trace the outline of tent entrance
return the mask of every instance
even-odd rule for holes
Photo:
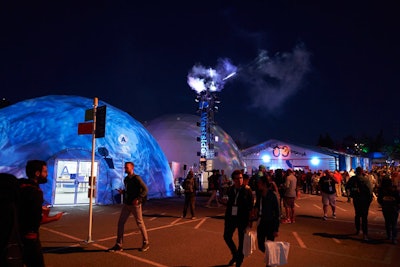
[[[75,159],[71,160],[64,160],[56,160],[55,169],[56,179],[54,203],[56,205],[64,205],[85,204],[89,204],[89,178],[91,174],[91,161]],[[94,162],[94,166],[95,176],[98,177],[98,162]],[[96,196],[96,192],[94,192],[94,199]]]

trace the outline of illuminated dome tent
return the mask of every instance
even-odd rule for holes
[[[172,166],[173,173],[175,178],[184,176],[185,170],[185,165],[187,170],[191,167],[195,172],[199,171],[199,163],[200,157],[198,153],[200,150],[200,144],[197,140],[200,133],[197,124],[200,120],[199,116],[187,114],[173,114],[162,116],[151,121],[145,125],[148,130],[161,146],[169,162]],[[223,169],[228,176],[235,169],[240,169],[244,168],[244,163],[240,152],[232,138],[219,126],[213,125],[213,132],[216,137],[214,150],[219,154],[213,159],[213,169]]]
[[[20,177],[26,177],[25,170],[26,161],[30,159],[40,159],[47,162],[49,171],[47,183],[43,185],[45,196],[45,201],[51,204],[72,204],[89,203],[88,194],[88,183],[91,172],[92,135],[78,135],[78,123],[84,122],[86,109],[93,109],[93,99],[74,96],[56,96],[52,95],[23,101],[7,107],[0,110],[0,172],[7,172]],[[124,168],[124,162],[131,161],[135,163],[135,172],[140,175],[148,186],[149,192],[148,198],[160,198],[173,196],[174,187],[172,173],[165,156],[158,144],[145,128],[137,121],[128,114],[100,100],[98,107],[106,105],[106,117],[105,138],[96,138],[95,169],[96,177],[95,203],[100,204],[112,204],[120,201],[120,197],[115,191],[123,186]]]

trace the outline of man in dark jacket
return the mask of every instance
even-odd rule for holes
[[[26,167],[26,174],[29,179],[19,179],[20,189],[19,221],[20,227],[20,232],[23,244],[23,260],[26,266],[28,267],[32,266],[37,267],[45,266],[44,259],[39,234],[40,225],[43,224],[58,220],[62,217],[63,213],[61,212],[53,216],[49,216],[49,208],[43,205],[43,192],[39,186],[39,184],[43,184],[47,182],[48,171],[46,162],[41,160],[28,160]]]
[[[363,237],[366,242],[368,239],[368,215],[370,204],[373,198],[372,192],[372,186],[368,178],[364,175],[363,170],[360,166],[356,168],[355,176],[351,177],[346,185],[346,190],[350,190],[350,195],[353,199],[353,204],[355,212],[355,220],[356,234],[358,235],[360,231],[360,220],[361,218],[362,225]]]
[[[142,203],[146,200],[148,189],[146,185],[143,181],[140,176],[134,173],[134,162],[125,162],[125,173],[128,175],[124,178],[124,182],[125,190],[119,190],[119,193],[123,194],[123,206],[120,215],[118,223],[117,239],[116,244],[111,248],[107,250],[111,252],[119,251],[123,250],[122,246],[123,242],[124,230],[124,226],[127,220],[131,213],[132,213],[141,232],[143,241],[142,246],[139,250],[142,251],[146,251],[150,248],[149,241],[147,232],[142,215]]]
[[[233,265],[236,261],[236,266],[241,266],[244,258],[243,249],[243,243],[245,231],[247,226],[251,225],[250,218],[253,206],[253,195],[251,189],[244,186],[243,183],[243,175],[241,170],[234,170],[231,176],[234,183],[228,190],[228,200],[225,214],[224,233],[224,239],[232,254],[232,258],[228,265]],[[233,240],[233,235],[236,228],[238,232],[238,246],[236,246]]]

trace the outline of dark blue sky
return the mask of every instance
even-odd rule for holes
[[[399,63],[400,59],[398,29],[400,22],[397,5],[382,2],[332,1],[294,1],[186,1],[183,5],[169,1],[149,1],[145,4],[139,4],[134,1],[100,1],[90,4],[73,4],[69,1],[50,1],[27,4],[1,4],[0,12],[1,22],[0,81],[1,95],[13,103],[27,99],[50,94],[68,94],[100,99],[131,114],[142,123],[170,113],[186,113],[195,114],[197,107],[194,101],[196,94],[187,83],[187,75],[195,64],[209,68],[215,68],[219,59],[226,58],[239,68],[238,74],[227,82],[218,95],[222,101],[214,120],[235,139],[257,143],[273,138],[311,145],[315,145],[320,134],[329,133],[334,140],[340,140],[347,135],[375,137],[382,129],[387,142],[399,133]]]

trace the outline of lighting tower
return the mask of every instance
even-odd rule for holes
[[[200,152],[199,154],[200,158],[200,162],[214,159],[218,155],[215,151],[215,135],[213,131],[213,127],[215,126],[214,115],[218,108],[219,107],[215,105],[221,102],[218,100],[216,93],[214,93],[209,90],[205,90],[200,93],[196,97],[195,101],[199,103],[198,107],[198,111],[200,114],[200,121],[198,125],[200,126],[200,136],[198,139],[200,142]]]
[[[198,110],[200,114],[200,121],[198,125],[200,128],[200,135],[197,139],[200,143],[200,152],[197,153],[200,158],[200,165],[203,170],[211,170],[213,160],[217,155],[214,144],[216,143],[213,127],[215,126],[214,115],[218,108],[216,105],[220,102],[217,96],[217,92],[221,91],[224,86],[225,82],[236,74],[237,67],[231,64],[228,59],[220,59],[216,69],[209,68],[205,68],[199,65],[194,66],[188,76],[188,83],[192,89],[196,91],[197,95],[195,100],[199,103]]]

